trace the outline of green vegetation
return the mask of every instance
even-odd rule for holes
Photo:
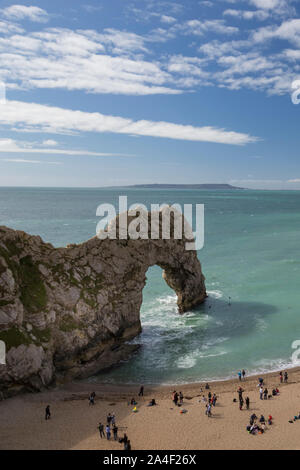
[[[51,329],[49,328],[43,329],[45,330],[40,330],[35,327],[33,327],[31,332],[37,340],[36,342],[35,340],[35,344],[39,344],[49,342],[51,338]]]
[[[28,312],[35,313],[40,311],[46,308],[47,302],[47,295],[46,291],[45,286],[41,278],[40,273],[37,266],[33,262],[31,256],[26,256],[20,260],[19,274],[20,282],[20,288],[21,294],[20,299],[23,304],[25,308]]]
[[[1,300],[0,301],[0,307],[3,307],[10,304],[11,303],[13,303],[11,301]]]
[[[28,335],[22,332],[17,328],[13,327],[8,330],[4,331],[0,331],[0,340],[4,341],[6,348],[7,351],[13,347],[17,347],[23,344],[28,345],[33,342],[32,341]]]
[[[82,328],[83,326],[83,325],[75,321],[75,319],[70,315],[64,315],[64,316],[59,325],[60,330],[64,332],[70,332],[79,328]]]

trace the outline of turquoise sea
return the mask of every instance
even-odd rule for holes
[[[292,342],[300,337],[300,191],[233,191],[189,190],[95,189],[0,188],[0,224],[39,235],[45,240],[57,246],[81,242],[95,235],[97,206],[102,203],[111,203],[118,207],[118,195],[127,195],[129,204],[143,202],[149,209],[151,203],[205,204],[205,246],[198,253],[206,279],[209,297],[205,303],[195,310],[182,316],[177,313],[175,296],[162,279],[160,267],[149,268],[141,315],[143,332],[135,341],[142,343],[142,348],[132,359],[93,379],[101,381],[135,383],[183,383],[234,377],[240,368],[245,368],[249,374],[259,373],[291,367]]]

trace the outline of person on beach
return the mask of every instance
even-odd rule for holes
[[[272,425],[272,421],[273,421],[272,415],[269,415],[268,418],[268,425]]]
[[[280,379],[280,383],[284,382],[283,381],[283,375],[282,370],[279,375]]]
[[[265,388],[264,393],[264,400],[267,400],[268,396],[268,390],[269,389]]]
[[[183,404],[183,395],[181,391],[179,393],[179,398],[180,404]]]
[[[105,437],[104,429],[104,425],[100,422],[98,427],[99,431],[100,438],[102,439],[102,437]]]
[[[175,405],[176,407],[178,403],[178,394],[175,390],[173,393],[173,397],[172,397],[173,399],[173,401]]]
[[[260,395],[260,399],[263,400],[263,389],[260,385],[259,393]]]
[[[137,405],[137,403],[134,398],[132,398],[130,404],[131,405]]]
[[[239,403],[239,408],[242,412],[244,401],[242,397],[241,396]]]
[[[51,418],[50,405],[48,405],[45,410],[45,420],[47,420]]]
[[[154,398],[152,399],[151,399],[147,406],[149,407],[152,406],[156,406],[157,404]]]
[[[125,441],[127,442],[124,441],[124,450],[131,450],[131,445],[130,440]]]
[[[249,410],[250,404],[250,400],[248,396],[247,396],[245,401],[246,403],[246,409]]]
[[[94,399],[95,397],[94,392],[90,394],[89,399],[89,406],[92,405],[96,404],[95,403]]]
[[[140,388],[138,396],[144,396],[144,387],[143,384]]]
[[[242,388],[243,387],[239,387],[237,391],[239,396],[239,401],[241,399],[244,391]]]
[[[128,441],[128,437],[125,432],[123,438],[120,439],[119,442],[124,444],[124,448],[125,450],[125,445],[126,445]]]
[[[286,371],[284,374],[284,382],[287,383],[288,381],[288,374]]]
[[[244,380],[245,378],[246,373],[244,369],[242,371],[242,376]]]
[[[212,404],[215,408],[216,405],[217,397],[215,393],[214,392],[212,399]]]
[[[107,440],[110,440],[111,434],[111,430],[109,425],[107,425],[106,428],[106,434]]]
[[[250,418],[250,426],[252,426],[255,422],[257,419],[257,417],[255,413],[253,413]]]
[[[107,416],[107,425],[110,426],[112,418],[111,414],[110,412]]]
[[[114,412],[111,416],[111,425],[114,426],[115,424],[116,419],[115,416]]]
[[[206,406],[206,413],[208,417],[211,417],[212,413],[211,415],[211,405],[208,403]]]
[[[114,424],[112,429],[113,431],[114,440],[117,441],[118,439],[118,427]]]
[[[263,415],[262,414],[259,420],[260,423],[265,423],[265,419]]]
[[[210,387],[208,383],[207,384],[206,382],[205,388],[207,391]]]
[[[243,380],[242,379],[242,372],[240,371],[239,370],[238,375],[239,381]]]

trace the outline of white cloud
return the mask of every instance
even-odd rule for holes
[[[269,10],[275,10],[278,12],[292,11],[289,0],[250,0],[250,4],[251,4],[260,9]]]
[[[175,22],[176,22],[176,18],[175,18],[171,16],[166,15],[162,15],[160,19],[161,19],[161,22],[169,24],[171,24]]]
[[[102,157],[125,156],[130,156],[130,155],[111,153],[92,152],[85,150],[79,150],[54,148],[46,148],[42,147],[48,142],[48,145],[54,145],[50,142],[56,142],[51,140],[45,141],[40,144],[29,142],[18,141],[11,139],[5,138],[0,140],[0,153],[9,153],[48,154],[58,155],[79,156],[98,156]],[[41,145],[41,147],[37,146]]]
[[[25,89],[36,88],[61,88],[69,90],[83,90],[94,93],[106,93],[136,95],[163,94],[179,94],[181,90],[176,89],[176,83],[168,73],[164,71],[159,63],[143,60],[136,55],[132,58],[126,56],[127,51],[146,51],[142,38],[137,35],[118,31],[110,29],[101,34],[94,31],[73,31],[64,29],[52,28],[45,31],[33,33],[26,36],[18,34],[14,34],[8,38],[0,38],[0,80],[4,81],[8,87],[20,87]],[[111,47],[111,53],[120,55],[115,56],[104,53],[106,47]]]
[[[2,21],[4,20],[0,21],[0,33],[5,34],[18,33],[22,33],[24,30],[22,28],[15,24],[7,21]]]
[[[50,139],[44,141],[43,140],[42,145],[47,146],[54,146],[58,145],[58,142],[54,140]]]
[[[197,19],[187,21],[184,25],[183,28],[188,34],[192,34],[198,36],[202,36],[204,33],[211,32],[222,34],[234,34],[238,32],[239,28],[226,25],[225,21],[220,19],[212,20],[207,20],[201,21]]]
[[[242,19],[248,20],[252,20],[256,19],[260,21],[266,20],[269,16],[269,12],[265,10],[254,10],[256,11],[244,10],[228,9],[223,12],[223,15],[228,16],[230,16]]]
[[[263,42],[269,39],[279,39],[286,40],[298,46],[300,45],[300,19],[291,19],[286,21],[285,21],[279,26],[270,26],[262,28],[253,33],[253,40],[257,42]]]
[[[12,5],[12,6],[5,8],[1,10],[2,15],[3,15],[7,18],[15,20],[29,19],[30,21],[39,22],[48,22],[48,13],[44,10],[38,7],[34,6],[16,5]]]
[[[63,163],[61,162],[44,161],[38,160],[19,159],[12,159],[0,158],[0,162],[18,163],[33,164],[45,164],[56,165],[60,165]]]
[[[244,133],[235,132],[209,126],[199,127],[166,122],[156,122],[145,120],[134,121],[128,118],[92,113],[42,105],[34,103],[29,103],[13,101],[7,101],[5,105],[2,105],[4,112],[0,112],[0,124],[4,125],[15,126],[14,130],[29,130],[32,132],[63,133],[78,132],[94,132],[98,133],[107,132],[139,136],[148,136],[193,141],[210,142],[237,145],[243,145],[248,143],[257,141],[257,138]],[[57,149],[49,149],[50,153],[58,153]]]

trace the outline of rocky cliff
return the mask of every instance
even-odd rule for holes
[[[130,239],[116,240],[93,238],[84,243],[63,248],[55,248],[38,237],[0,226],[0,339],[6,344],[6,365],[0,365],[0,389],[5,396],[25,390],[39,390],[53,383],[92,375],[127,357],[137,346],[125,343],[141,332],[140,310],[147,269],[153,265],[159,265],[163,270],[163,277],[177,295],[179,312],[183,312],[203,301],[206,295],[203,273],[195,251],[186,251],[184,239],[134,240]]]

